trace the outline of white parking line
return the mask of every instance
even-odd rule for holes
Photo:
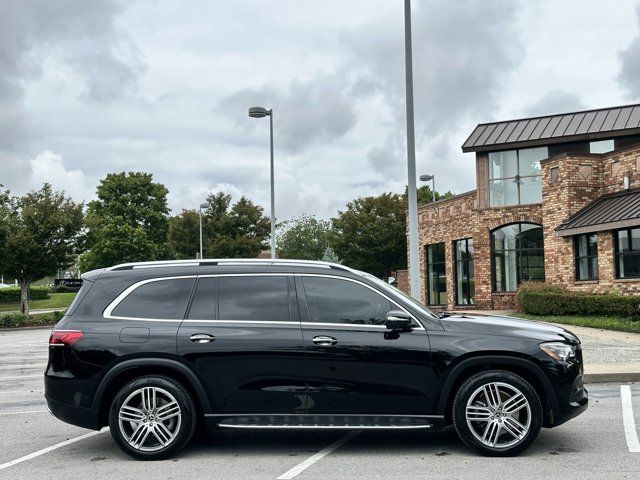
[[[33,410],[29,411],[20,411],[4,412],[0,412],[0,415],[13,415],[24,414],[43,413],[48,413],[48,410]]]
[[[44,378],[44,373],[43,373],[39,375],[24,375],[20,376],[6,377],[0,376],[0,381],[9,380],[18,380],[22,379],[39,378]]]
[[[623,419],[626,441],[628,446],[629,452],[636,453],[640,453],[640,442],[637,434],[633,411],[631,389],[629,385],[621,385],[621,395]]]
[[[2,470],[23,462],[27,461],[45,454],[49,452],[71,444],[75,443],[84,439],[92,437],[106,431],[106,428],[99,431],[93,431],[67,440],[45,448],[19,458],[2,464],[0,464],[0,470]]]
[[[352,431],[346,435],[322,450],[316,453],[277,478],[277,480],[287,480],[292,479],[306,469],[349,441],[361,431]]]

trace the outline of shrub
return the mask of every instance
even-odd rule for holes
[[[20,286],[12,286],[10,287],[0,288],[0,303],[15,303],[20,302]],[[40,300],[49,298],[48,292],[48,288],[45,286],[33,286],[29,288],[30,294],[30,300]]]
[[[37,326],[52,325],[58,322],[65,313],[62,311],[53,311],[55,312],[34,315],[27,318],[25,315],[15,312],[0,314],[0,327],[18,327]]]
[[[640,296],[625,296],[610,294],[595,294],[580,292],[572,292],[560,288],[552,289],[541,288],[537,289],[527,287],[518,291],[517,298],[520,308],[527,313],[546,316],[551,315],[594,315],[630,317],[635,320],[640,320]]]

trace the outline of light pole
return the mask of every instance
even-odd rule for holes
[[[202,221],[202,209],[205,208],[205,209],[209,207],[209,204],[205,202],[206,203],[201,203],[199,206],[199,232],[200,248],[199,252],[200,256],[200,259],[203,259],[203,242]]]
[[[269,115],[270,121],[270,182],[271,210],[270,214],[271,226],[271,258],[276,259],[276,250],[275,245],[276,241],[275,228],[275,208],[274,185],[274,162],[273,139],[273,113],[272,109],[266,109],[263,107],[250,107],[248,113],[251,118],[262,118]]]
[[[410,0],[405,0],[404,5],[405,49],[406,107],[407,149],[408,184],[409,236],[409,267],[411,296],[420,301],[420,294],[418,232],[417,197],[416,184],[415,151],[414,113],[413,96],[412,53],[411,34],[411,11]]]
[[[432,192],[433,202],[437,201],[436,200],[435,181],[434,175],[426,174],[419,176],[420,181],[425,182],[429,181],[430,179],[432,182]]]

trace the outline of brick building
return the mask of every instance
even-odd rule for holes
[[[475,152],[476,189],[451,198],[419,206],[420,272],[423,301],[431,306],[449,309],[455,308],[500,309],[513,307],[515,291],[523,280],[542,280],[574,290],[601,292],[615,290],[625,293],[640,293],[640,105],[625,106],[477,125],[462,147],[463,152]]]

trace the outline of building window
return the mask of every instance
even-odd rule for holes
[[[606,153],[614,150],[614,139],[609,139],[607,140],[593,141],[589,142],[589,151],[593,154]]]
[[[576,280],[598,280],[598,259],[597,234],[583,234],[575,236],[575,242]]]
[[[636,278],[640,277],[640,228],[627,229],[616,231],[616,272],[617,278]]]
[[[427,280],[428,304],[438,306],[447,304],[446,286],[445,247],[445,243],[438,243],[427,246]]]
[[[543,147],[532,148],[489,153],[489,196],[490,206],[504,206],[522,204],[541,203],[542,199],[541,168],[540,161],[548,157],[548,147]]]
[[[540,225],[525,223],[506,225],[492,232],[493,283],[495,292],[509,292],[516,291],[521,282],[527,280],[544,280],[544,264],[543,231]]]
[[[456,303],[459,305],[473,305],[475,302],[474,298],[475,289],[473,254],[473,238],[459,240],[454,242],[455,261],[456,271]]]

